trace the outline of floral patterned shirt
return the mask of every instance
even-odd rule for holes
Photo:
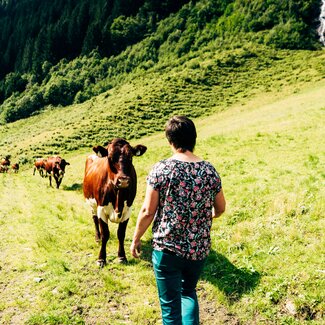
[[[159,192],[159,204],[153,222],[153,248],[157,250],[167,249],[175,253],[181,257],[192,260],[201,260],[207,257],[211,247],[210,232],[212,221],[212,209],[215,196],[221,189],[221,180],[215,168],[208,161],[192,162],[185,162],[169,158],[158,162],[152,169],[147,178],[147,183]]]

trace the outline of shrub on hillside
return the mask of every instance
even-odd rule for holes
[[[61,105],[65,106],[73,103],[75,96],[78,91],[82,89],[82,84],[76,80],[69,79],[63,78],[57,78],[49,82],[45,89],[44,96],[44,100],[46,104]]]
[[[30,116],[34,113],[40,110],[44,105],[43,97],[40,91],[30,92],[26,93],[22,96],[19,97],[18,93],[16,93],[12,96],[5,102],[3,106],[2,117],[4,122],[8,123],[13,122],[20,119],[26,118]]]
[[[270,32],[265,36],[264,40],[265,44],[274,47],[284,49],[306,49],[310,48],[310,44],[312,43],[312,35],[308,34],[307,29],[306,23],[289,20],[288,22],[279,24],[270,30]]]
[[[111,40],[116,51],[119,52],[124,49],[129,45],[136,43],[142,39],[146,31],[146,20],[142,19],[139,15],[135,17],[126,17],[122,15],[114,19],[110,29]]]
[[[0,85],[0,102],[2,102],[6,99],[10,97],[13,93],[17,92],[21,93],[25,90],[28,83],[28,80],[24,77],[26,76],[15,72],[10,72],[12,73],[7,74],[5,78],[6,79],[1,80]]]
[[[86,91],[78,91],[75,96],[74,101],[74,103],[79,104],[77,103],[81,103],[85,101],[90,98],[91,98],[92,94],[93,93],[87,94]]]

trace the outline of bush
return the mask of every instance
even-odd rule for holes
[[[308,27],[305,23],[289,20],[288,22],[279,24],[270,30],[270,32],[265,36],[264,40],[265,44],[276,48],[283,49],[306,49],[310,48],[310,47],[313,42],[310,36],[307,32]]]
[[[24,96],[20,97],[16,94],[8,99],[3,105],[4,109],[2,113],[3,118],[6,123],[13,122],[17,120],[29,117],[34,113],[40,110],[44,103],[42,95],[38,90],[33,92],[24,94]]]
[[[135,17],[130,17],[120,16],[115,18],[110,28],[111,39],[113,43],[114,49],[117,52],[119,52],[126,48],[129,45],[136,43],[142,39],[146,31],[146,20],[140,18],[139,16]]]
[[[57,78],[54,80],[50,81],[45,90],[44,95],[44,99],[46,104],[58,105],[62,105],[64,106],[72,104],[76,95],[78,91],[82,89],[82,84],[79,82],[74,80],[70,80],[63,78]]]
[[[12,73],[7,74],[4,80],[4,86],[3,84],[4,94],[5,98],[9,98],[14,92],[23,92],[25,89],[28,81],[22,77],[19,73],[12,72]]]

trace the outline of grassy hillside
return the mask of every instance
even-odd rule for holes
[[[95,263],[99,248],[95,242],[91,217],[82,197],[81,188],[85,158],[89,149],[95,140],[103,142],[120,133],[137,132],[138,135],[160,131],[154,135],[131,140],[132,144],[140,143],[148,146],[148,152],[134,161],[139,175],[139,188],[132,217],[127,230],[126,247],[130,245],[136,217],[144,196],[146,175],[154,162],[170,154],[162,129],[167,116],[160,116],[160,111],[147,110],[137,117],[120,109],[137,104],[137,112],[141,113],[141,103],[159,98],[165,90],[165,96],[173,96],[173,111],[188,113],[194,117],[197,111],[207,116],[196,119],[199,135],[196,153],[211,161],[221,174],[228,206],[226,214],[214,222],[212,233],[212,251],[198,287],[202,324],[322,324],[324,320],[324,222],[323,215],[325,208],[324,177],[325,157],[324,132],[325,85],[319,59],[323,53],[297,52],[295,58],[284,55],[266,70],[248,70],[253,80],[239,86],[242,94],[238,95],[235,80],[230,80],[231,88],[222,87],[225,83],[216,84],[206,91],[194,86],[185,93],[180,86],[175,94],[171,85],[179,83],[186,88],[187,83],[181,78],[186,68],[171,70],[171,79],[160,83],[151,74],[79,106],[46,111],[43,115],[1,127],[1,150],[13,152],[14,158],[26,157],[26,162],[35,153],[64,150],[64,157],[70,162],[60,190],[49,188],[48,180],[32,174],[32,164],[26,163],[19,174],[0,174],[0,273],[0,324],[160,324],[160,313],[150,258],[150,232],[145,236],[144,251],[140,261],[129,258],[128,265],[120,265],[115,262],[117,247],[116,226],[111,224],[111,238],[108,245],[108,265],[100,271]],[[55,140],[61,145],[67,143],[78,150],[54,147]],[[277,78],[267,78],[277,70]],[[216,59],[211,53],[211,61]]]
[[[152,0],[114,0],[112,5],[108,5],[107,0],[95,1],[83,0],[72,6],[72,2],[32,0],[28,1],[10,1],[8,6],[0,7],[0,27],[4,27],[0,36],[0,97],[0,124],[10,123],[37,114],[47,107],[67,106],[76,103],[81,103],[130,80],[146,76],[148,70],[163,71],[169,67],[184,69],[184,63],[196,58],[200,61],[207,52],[220,55],[209,57],[216,60],[211,62],[201,76],[196,77],[196,72],[181,76],[181,87],[188,83],[208,87],[218,84],[229,74],[229,80],[233,79],[232,72],[239,69],[241,73],[247,70],[247,64],[262,71],[275,60],[281,59],[284,54],[270,53],[269,49],[316,50],[322,48],[317,31],[321,4],[319,0],[274,0],[270,1],[258,0],[210,0],[190,1]],[[206,76],[223,67],[220,78],[207,81]],[[236,49],[243,48],[243,53],[231,53]],[[191,67],[198,70],[198,61]],[[232,83],[227,80],[227,87],[232,87]],[[261,45],[269,47],[261,49]],[[28,17],[27,12],[33,13]]]
[[[161,129],[170,114],[186,114],[192,117],[205,116],[225,110],[232,104],[245,102],[252,97],[265,93],[295,93],[306,84],[323,80],[325,75],[325,51],[296,51],[276,50],[250,43],[242,47],[219,50],[219,45],[215,42],[208,47],[185,58],[181,58],[173,63],[164,61],[144,72],[142,70],[132,74],[120,85],[84,103],[63,107],[49,107],[39,115],[26,119],[0,126],[0,155],[11,154],[14,160],[31,163],[34,157],[45,156],[52,154],[60,154],[105,142],[112,137],[121,136],[132,139],[151,134]]]

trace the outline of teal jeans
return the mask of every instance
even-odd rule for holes
[[[195,261],[187,260],[172,254],[161,251],[153,250],[152,257],[153,266],[157,285],[162,315],[163,325],[199,325],[199,307],[196,292],[196,286],[204,265],[204,261]]]

